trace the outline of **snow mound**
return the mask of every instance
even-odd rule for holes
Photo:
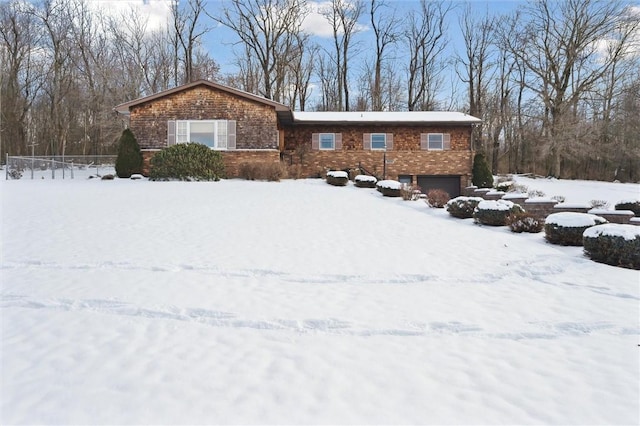
[[[478,204],[477,209],[480,210],[492,210],[507,211],[511,209],[514,205],[514,203],[510,201],[506,200],[483,200]]]
[[[606,220],[594,214],[569,212],[560,212],[551,214],[546,218],[545,223],[548,224],[553,224],[564,227],[584,227],[597,225],[606,223]]]
[[[601,224],[603,225],[594,226],[589,228],[584,231],[583,236],[589,238],[596,238],[602,235],[616,237],[621,237],[627,240],[633,240],[640,237],[640,226],[623,224]]]

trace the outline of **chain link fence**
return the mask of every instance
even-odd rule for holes
[[[74,178],[74,171],[80,170],[95,169],[95,176],[101,176],[101,170],[113,170],[116,159],[116,155],[71,156],[9,156],[7,153],[5,168],[5,180],[14,179],[28,178],[32,179],[37,178],[41,179],[48,178],[54,179],[59,178]]]

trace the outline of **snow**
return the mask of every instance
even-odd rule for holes
[[[373,177],[375,176],[363,175],[358,175],[355,177],[355,181],[364,182],[377,182],[377,178]]]
[[[632,216],[634,215],[633,211],[629,210],[613,210],[609,209],[593,208],[588,211],[589,214],[598,215],[608,214],[609,215],[619,215],[626,216],[630,215]]]
[[[462,123],[478,123],[482,121],[475,117],[459,112],[443,111],[380,112],[364,111],[332,112],[324,112],[293,111],[294,122],[320,123],[333,122],[389,122],[393,123],[404,122],[445,123],[451,122]]]
[[[560,212],[551,214],[546,218],[545,223],[548,224],[554,224],[563,227],[582,227],[598,225],[606,222],[606,220],[594,214],[569,212]]]
[[[328,186],[323,180],[180,182],[83,179],[77,173],[75,179],[0,181],[2,215],[0,281],[0,424],[617,424],[638,424],[640,408],[638,345],[639,272],[592,262],[582,254],[582,247],[562,247],[546,243],[542,234],[512,234],[507,227],[481,227],[420,203],[385,197],[373,189]],[[593,185],[590,198],[627,199],[623,185]]]
[[[402,187],[402,183],[394,180],[380,180],[382,181],[378,181],[376,185],[379,187],[390,189],[401,189]]]
[[[526,198],[529,196],[528,195],[524,193],[514,192],[509,192],[511,193],[506,193],[502,198],[502,199],[506,200],[517,199]]]
[[[348,180],[348,173],[344,171],[329,171],[328,173],[327,171],[327,176],[330,176],[336,178],[347,178]]]
[[[510,201],[500,199],[502,200],[484,200],[479,202],[476,208],[478,210],[490,210],[507,211],[514,207],[514,203]]]
[[[590,209],[591,207],[590,205],[583,203],[569,203],[563,202],[555,205],[554,207],[559,208],[564,208],[571,209],[569,208],[578,209]]]
[[[636,238],[640,238],[640,226],[623,224],[604,224],[591,227],[585,230],[583,234],[584,237],[592,238],[596,238],[601,235],[617,237],[621,237],[627,240],[635,240]]]

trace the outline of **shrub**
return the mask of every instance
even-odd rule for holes
[[[103,176],[102,175],[101,180],[114,180],[115,176],[112,174],[107,174]]]
[[[558,202],[559,203],[564,203],[566,199],[564,196],[556,195],[557,196],[552,196],[551,199]]]
[[[546,196],[546,195],[543,191],[537,190],[533,189],[535,190],[529,190],[527,193],[527,195],[531,198],[542,198]]]
[[[540,218],[530,213],[521,212],[509,215],[506,219],[506,224],[512,232],[519,233],[525,232],[532,233],[536,233],[541,232],[544,226],[545,222]]]
[[[449,214],[455,217],[464,219],[473,217],[473,213],[478,204],[484,199],[480,197],[467,197],[461,196],[450,200],[447,202],[446,207]]]
[[[217,181],[224,176],[224,164],[220,152],[212,150],[208,147],[204,145],[196,143],[187,143],[185,144],[176,144],[157,153],[151,160],[150,180],[172,180],[195,181]]]
[[[116,173],[119,178],[130,178],[132,174],[137,174],[142,172],[143,158],[137,141],[130,129],[125,129],[119,139],[117,156],[115,166]]]
[[[479,188],[489,188],[493,187],[493,176],[485,157],[482,153],[477,153],[474,157],[473,163],[472,176],[472,183]]]
[[[515,182],[511,181],[500,181],[502,182],[498,182],[495,186],[496,191],[506,192],[512,192],[515,186]]]
[[[23,178],[22,177],[22,170],[21,170],[17,168],[9,170],[8,174],[10,178],[15,180]]]
[[[349,177],[347,172],[343,171],[328,171],[326,178],[327,183],[336,186],[346,186],[349,181]]]
[[[362,188],[376,188],[377,179],[375,177],[361,174],[362,175],[359,175],[355,176],[354,181],[356,186]]]
[[[444,208],[447,203],[450,199],[449,194],[445,191],[441,189],[432,189],[427,192],[427,203],[430,207],[439,208]]]
[[[616,266],[633,269],[640,269],[640,227],[632,225],[609,224],[605,224],[591,227],[584,231],[583,236],[584,253],[594,261]]]
[[[278,181],[286,175],[286,170],[281,162],[244,162],[239,165],[239,176],[247,180],[255,180]]]
[[[420,187],[405,183],[401,185],[400,192],[402,198],[406,201],[416,201],[421,195]]]
[[[609,203],[605,200],[601,200],[596,199],[592,200],[591,199],[590,204],[591,208],[598,209],[606,209],[609,207]]]
[[[640,217],[640,200],[630,200],[628,201],[622,201],[618,202],[615,206],[615,210],[628,210],[633,211],[633,212],[636,217]]]
[[[497,226],[504,226],[509,215],[523,212],[523,209],[519,205],[507,200],[482,200],[477,206],[474,211],[473,217],[476,222],[486,225]]]
[[[607,221],[601,217],[586,213],[564,212],[550,214],[546,219],[544,227],[545,237],[548,242],[555,244],[569,246],[581,246],[583,243],[583,234],[585,230],[593,226],[607,223]]]
[[[383,196],[394,197],[401,197],[401,189],[402,185],[400,182],[393,180],[383,180],[376,183],[376,187],[377,191],[381,192]]]

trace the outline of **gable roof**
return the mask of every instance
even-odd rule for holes
[[[300,112],[293,112],[294,123],[307,124],[316,124],[339,123],[347,124],[368,123],[401,123],[406,124],[410,123],[417,124],[470,124],[479,123],[483,120],[463,113],[447,111],[416,111],[394,112],[382,112],[376,111],[356,112],[352,111],[346,112]]]
[[[199,80],[194,82],[163,91],[154,94],[117,105],[114,110],[121,114],[126,115],[130,114],[130,108],[142,104],[193,88],[202,85],[253,101],[274,107],[276,112],[291,115],[291,109],[285,105],[257,95],[207,80]]]

